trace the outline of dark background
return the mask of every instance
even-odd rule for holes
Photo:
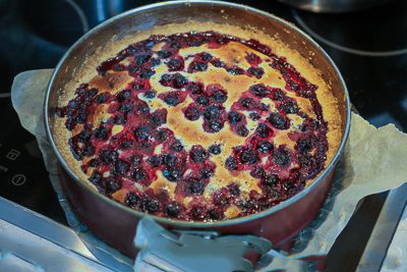
[[[14,76],[23,71],[42,68],[53,68],[64,53],[81,35],[94,26],[108,18],[125,10],[157,1],[81,0],[41,0],[37,1],[7,0],[0,0],[0,119],[1,123],[0,136],[0,195],[46,215],[62,223],[66,223],[64,217],[48,180],[47,174],[34,138],[20,126],[16,113],[12,108],[9,93]],[[291,21],[314,37],[332,58],[339,68],[348,86],[352,102],[362,116],[376,126],[393,123],[402,131],[407,132],[407,0],[391,1],[383,6],[345,14],[318,14],[297,10],[275,1],[236,1],[264,10]],[[329,271],[352,271],[356,266],[386,195],[382,194],[367,199],[352,220],[331,251],[328,261]]]

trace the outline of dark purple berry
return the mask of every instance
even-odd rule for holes
[[[249,133],[248,129],[243,125],[239,125],[236,130],[236,131],[238,135],[243,137],[247,137]]]
[[[230,123],[230,124],[234,125],[242,121],[243,119],[243,115],[237,112],[231,111],[228,114],[228,119]]]
[[[285,166],[289,164],[290,162],[290,156],[288,151],[282,148],[277,148],[279,149],[274,150],[272,157],[273,157],[273,161],[277,164],[281,166]]]
[[[118,125],[122,125],[126,123],[126,119],[123,114],[118,114],[114,117],[113,122],[113,123]]]
[[[169,153],[171,154],[164,154],[162,157],[162,163],[167,166],[170,167],[175,167],[175,166],[177,162],[177,157],[173,154]]]
[[[206,52],[202,52],[204,53],[201,53],[201,59],[205,61],[210,61],[212,59],[212,55]]]
[[[93,171],[93,172],[89,178],[89,181],[93,184],[97,186],[100,186],[101,184],[102,179],[102,175],[98,172],[97,171]]]
[[[287,119],[285,117],[278,113],[271,113],[267,119],[274,128],[281,129],[281,130],[288,129],[289,125],[289,123]]]
[[[85,123],[85,122],[87,118],[87,116],[86,112],[78,112],[78,114],[75,118],[75,122],[79,124],[84,123]]]
[[[230,156],[226,159],[225,164],[226,168],[230,170],[236,170],[238,166],[237,160],[234,157]]]
[[[257,162],[258,160],[257,152],[254,150],[248,149],[246,149],[242,151],[240,155],[240,161],[244,164],[253,164]]]
[[[178,41],[175,41],[171,42],[169,46],[170,46],[170,48],[176,49],[180,49],[182,47],[180,43]]]
[[[149,98],[147,99],[152,99],[156,97],[156,92],[154,91],[148,91],[144,93],[144,97]]]
[[[157,110],[151,114],[150,120],[150,124],[155,127],[158,127],[167,122],[167,110],[163,109],[159,109],[161,110]]]
[[[267,138],[270,134],[271,131],[269,127],[264,123],[260,123],[256,129],[256,133],[261,137],[263,138]]]
[[[90,98],[94,96],[98,93],[98,89],[94,88],[93,88],[89,89],[89,90],[85,92],[85,98]]]
[[[160,157],[153,155],[155,156],[151,156],[148,160],[148,163],[153,167],[158,167],[161,163],[161,161]]]
[[[176,73],[175,75],[174,73],[173,83],[173,87],[179,89],[179,88],[183,88],[186,84],[187,86],[188,81],[184,76],[178,73]]]
[[[143,140],[147,140],[150,136],[150,128],[146,126],[139,126],[134,130],[134,134],[136,138],[136,139]]]
[[[200,206],[193,206],[190,211],[190,216],[195,220],[201,220],[205,219],[206,215],[206,209],[204,207]]]
[[[95,147],[94,146],[90,144],[86,144],[83,149],[82,155],[85,156],[91,156],[93,155],[95,151]]]
[[[212,167],[208,166],[204,166],[201,170],[200,168],[199,174],[200,172],[200,178],[205,179],[207,179],[213,176],[214,174],[214,169]]]
[[[200,195],[204,192],[206,184],[203,180],[200,180],[195,178],[191,178],[187,181],[188,183],[188,191],[192,194],[196,195]]]
[[[270,142],[266,141],[261,141],[259,142],[258,142],[257,146],[257,150],[262,153],[268,153],[272,151],[273,150],[273,146]]]
[[[155,139],[160,142],[162,142],[168,139],[170,132],[166,129],[159,129],[156,135],[155,134]]]
[[[239,101],[241,106],[244,108],[249,109],[249,110],[253,108],[254,104],[254,102],[252,98],[244,97],[246,98],[241,98]]]
[[[173,143],[170,148],[171,148],[172,151],[179,152],[183,150],[184,148],[184,147],[179,139],[176,139]]]
[[[180,71],[184,69],[184,65],[183,61],[177,58],[172,58],[174,59],[170,59],[167,63],[167,66],[169,71]]]
[[[151,61],[151,67],[154,67],[160,65],[161,62],[160,59],[156,58],[152,58]]]
[[[128,149],[133,146],[133,141],[131,140],[125,140],[120,144],[120,148],[123,149]]]
[[[122,102],[126,100],[131,98],[131,91],[129,90],[123,90],[119,92],[116,96],[117,96],[117,100],[120,102]]]
[[[293,114],[298,113],[299,110],[297,105],[292,101],[287,101],[280,106],[280,110],[281,110],[285,113],[289,114]]]
[[[174,92],[171,92],[167,94],[163,97],[164,102],[168,105],[171,106],[175,106],[181,103],[182,101],[180,100],[178,95]]]
[[[214,98],[215,102],[219,103],[223,103],[227,100],[227,96],[223,91],[219,90],[217,91],[215,91],[213,95],[213,100]]]
[[[138,167],[141,163],[143,159],[143,156],[139,154],[134,154],[131,159],[132,164],[134,167]]]
[[[143,149],[147,149],[147,150],[151,148],[152,144],[153,143],[146,141],[144,141],[140,143],[140,147]]]
[[[75,138],[70,138],[68,141],[69,147],[70,145],[70,149],[72,153],[72,154],[76,160],[81,160],[83,157],[82,150],[77,146],[77,142],[73,139]]]
[[[92,159],[88,162],[90,167],[97,167],[99,165],[99,161],[96,159]]]
[[[106,93],[102,93],[96,96],[95,98],[95,102],[99,104],[103,103],[107,101],[109,97],[109,94],[105,92]]]
[[[312,149],[313,145],[310,137],[306,137],[299,140],[298,139],[297,146],[298,150],[303,153],[306,152],[310,151]]]
[[[215,220],[220,220],[224,217],[224,213],[220,210],[216,209],[212,209],[208,211],[208,216],[209,214],[210,219]]]
[[[203,62],[194,61],[189,65],[188,72],[192,73],[197,72],[206,71],[208,67],[207,63]]]
[[[228,188],[231,195],[235,196],[239,196],[240,194],[240,190],[239,185],[233,182],[233,183],[230,184],[226,187]]]
[[[155,71],[151,70],[143,70],[140,75],[140,77],[144,79],[148,79],[155,74]]]
[[[145,88],[144,84],[142,83],[134,83],[132,86],[132,87],[135,91],[139,91]]]
[[[114,170],[115,174],[119,175],[123,175],[128,171],[130,167],[129,163],[123,160],[119,159],[115,162],[114,166]]]
[[[197,103],[201,105],[205,106],[209,105],[209,99],[205,96],[198,96],[196,99],[196,103]]]
[[[141,114],[145,114],[150,112],[150,109],[148,105],[146,104],[141,104],[139,107],[138,105],[137,112]]]
[[[264,184],[268,186],[272,186],[275,185],[278,180],[278,177],[276,175],[270,174],[265,176],[264,175],[263,182]]]
[[[219,68],[223,66],[223,62],[221,60],[217,59],[212,59],[211,64],[215,67]]]
[[[232,68],[228,68],[226,69],[228,73],[229,73],[233,75],[240,75],[245,73],[245,72],[242,68],[236,67],[230,67]]]
[[[159,209],[159,201],[156,199],[150,197],[146,197],[142,199],[141,208],[142,211],[146,211],[150,213],[154,213],[158,211]]]
[[[178,180],[182,177],[182,171],[181,173],[180,169],[174,168],[167,168],[163,170],[163,176],[168,180],[172,182],[174,182]]]
[[[117,191],[121,188],[121,184],[120,181],[113,177],[107,177],[105,180],[106,193],[111,194]]]
[[[185,109],[184,114],[187,120],[194,121],[199,119],[201,113],[200,112],[197,108],[191,105],[190,105]]]
[[[128,72],[130,73],[134,73],[140,70],[140,67],[138,66],[132,65],[128,67]]]
[[[278,89],[274,91],[272,95],[272,99],[276,101],[280,101],[284,99],[285,95],[285,94],[282,90]]]
[[[313,156],[311,154],[307,153],[300,153],[298,157],[299,163],[301,167],[313,167],[315,164],[315,160]]]
[[[256,208],[256,204],[254,200],[249,199],[249,200],[244,201],[243,199],[243,201],[239,201],[238,205],[240,209],[245,210],[243,211],[248,211],[252,210]]]
[[[264,85],[265,84],[257,84],[250,87],[250,92],[256,96],[260,97],[264,97],[271,93],[270,92]]]
[[[209,132],[213,132],[214,133],[218,132],[223,128],[224,124],[218,121],[214,121],[214,120],[209,122]]]
[[[230,197],[228,197],[228,191],[225,187],[222,188],[214,193],[213,194],[213,200],[212,198],[213,203],[217,206],[224,207],[228,205],[230,201]]]
[[[119,107],[119,111],[123,113],[128,113],[132,111],[134,106],[130,103],[124,103]]]
[[[249,114],[249,118],[254,121],[258,120],[262,117],[257,113],[255,112],[252,112]]]
[[[203,90],[203,85],[199,83],[192,82],[187,86],[187,90],[191,92],[193,94],[202,94]]]
[[[263,76],[264,72],[263,68],[259,67],[251,67],[246,71],[250,74],[254,76],[259,79]]]
[[[209,155],[207,151],[201,146],[197,145],[195,145],[191,148],[190,152],[190,156],[191,160],[195,163],[201,163],[208,159]]]
[[[135,181],[139,181],[144,180],[147,176],[147,174],[144,169],[140,168],[136,168],[133,173],[132,176],[132,177]]]
[[[101,151],[100,156],[101,162],[105,164],[110,164],[114,162],[118,159],[118,152],[114,150],[110,150],[106,149]]]
[[[289,86],[292,90],[297,91],[299,90],[299,86],[298,83],[294,82],[296,81],[290,80],[288,83]]]
[[[166,50],[161,50],[157,52],[157,55],[161,58],[167,58],[171,56],[172,54],[170,51]]]
[[[134,208],[140,205],[141,200],[140,196],[133,192],[129,192],[126,197],[125,202],[126,205],[133,208]]]
[[[221,153],[221,146],[218,144],[214,144],[210,146],[209,145],[208,152],[212,154],[217,155]]]
[[[136,64],[140,66],[141,65],[147,62],[151,57],[150,55],[139,55],[135,57],[135,60]]]
[[[260,103],[260,110],[263,111],[269,111],[270,107],[270,106],[264,103]]]
[[[181,209],[180,205],[176,202],[170,202],[165,209],[165,212],[167,216],[172,217],[176,217],[180,214],[181,210]]]
[[[205,109],[204,114],[203,114],[205,119],[208,120],[218,120],[221,116],[221,109],[220,107],[215,105],[211,105]]]
[[[79,140],[79,142],[86,143],[90,140],[92,133],[91,135],[91,131],[87,130],[82,130],[77,136]]]
[[[250,175],[255,178],[260,178],[264,176],[265,174],[265,173],[264,169],[260,166],[257,166],[255,167],[251,170]]]

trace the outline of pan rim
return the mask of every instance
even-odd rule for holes
[[[341,156],[349,135],[351,116],[349,94],[344,80],[338,68],[326,52],[310,36],[300,29],[287,21],[265,11],[250,7],[245,5],[221,1],[193,0],[175,0],[147,5],[132,9],[117,15],[96,26],[76,41],[62,57],[54,70],[47,87],[44,103],[44,119],[47,137],[53,150],[57,157],[60,164],[73,180],[107,204],[112,205],[122,210],[130,213],[138,217],[149,217],[160,223],[177,227],[192,228],[208,228],[230,226],[253,221],[267,216],[277,212],[293,204],[301,199],[317,187],[333,169]],[[79,178],[72,170],[60,152],[54,140],[49,120],[50,113],[49,108],[49,98],[53,88],[53,84],[57,75],[65,60],[69,58],[74,49],[90,36],[102,29],[116,20],[128,16],[133,16],[141,12],[151,9],[159,8],[163,6],[169,6],[186,5],[202,4],[207,4],[234,8],[258,14],[267,17],[280,23],[289,29],[298,33],[319,51],[333,69],[344,92],[346,112],[346,117],[344,130],[340,144],[334,156],[328,165],[324,169],[321,174],[314,179],[311,184],[298,193],[286,200],[278,204],[263,211],[250,215],[226,220],[209,222],[189,221],[172,219],[165,217],[161,217],[141,212],[130,208],[109,198],[90,187],[87,182]]]

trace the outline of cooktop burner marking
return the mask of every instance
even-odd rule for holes
[[[27,179],[25,175],[21,174],[18,174],[14,175],[11,179],[11,183],[15,186],[21,186],[25,184]]]
[[[89,31],[89,24],[86,16],[84,12],[80,6],[72,0],[66,0],[64,1],[71,5],[72,8],[74,9],[78,16],[80,20],[82,25],[83,33],[87,33],[85,32]]]
[[[349,47],[343,46],[335,43],[329,40],[324,38],[309,27],[299,15],[297,10],[292,9],[292,13],[294,18],[301,27],[309,34],[314,38],[336,49],[349,53],[357,55],[365,56],[380,57],[385,57],[401,55],[407,53],[407,48],[397,50],[383,51],[372,51],[360,50]]]

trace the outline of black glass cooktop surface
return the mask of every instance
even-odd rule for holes
[[[81,0],[30,1],[14,0],[2,0],[0,4],[0,117],[1,122],[0,139],[0,195],[61,222],[66,223],[50,183],[34,138],[22,128],[12,107],[9,92],[14,76],[23,71],[42,68],[53,68],[71,44],[92,27],[112,16],[128,9],[157,1]],[[314,38],[327,51],[339,68],[347,84],[352,102],[362,116],[376,126],[394,123],[401,130],[407,133],[407,37],[406,33],[407,29],[407,2],[403,0],[393,1],[383,6],[346,14],[318,14],[297,10],[273,1],[248,1],[237,1],[272,13],[293,22]],[[337,242],[328,259],[328,267],[333,271],[351,271],[356,265],[386,194],[380,194],[367,199],[354,217],[350,225],[363,225],[364,231],[356,232],[349,227]],[[348,267],[344,270],[336,270],[335,266],[342,269],[345,262]],[[351,243],[356,236],[360,244]]]

